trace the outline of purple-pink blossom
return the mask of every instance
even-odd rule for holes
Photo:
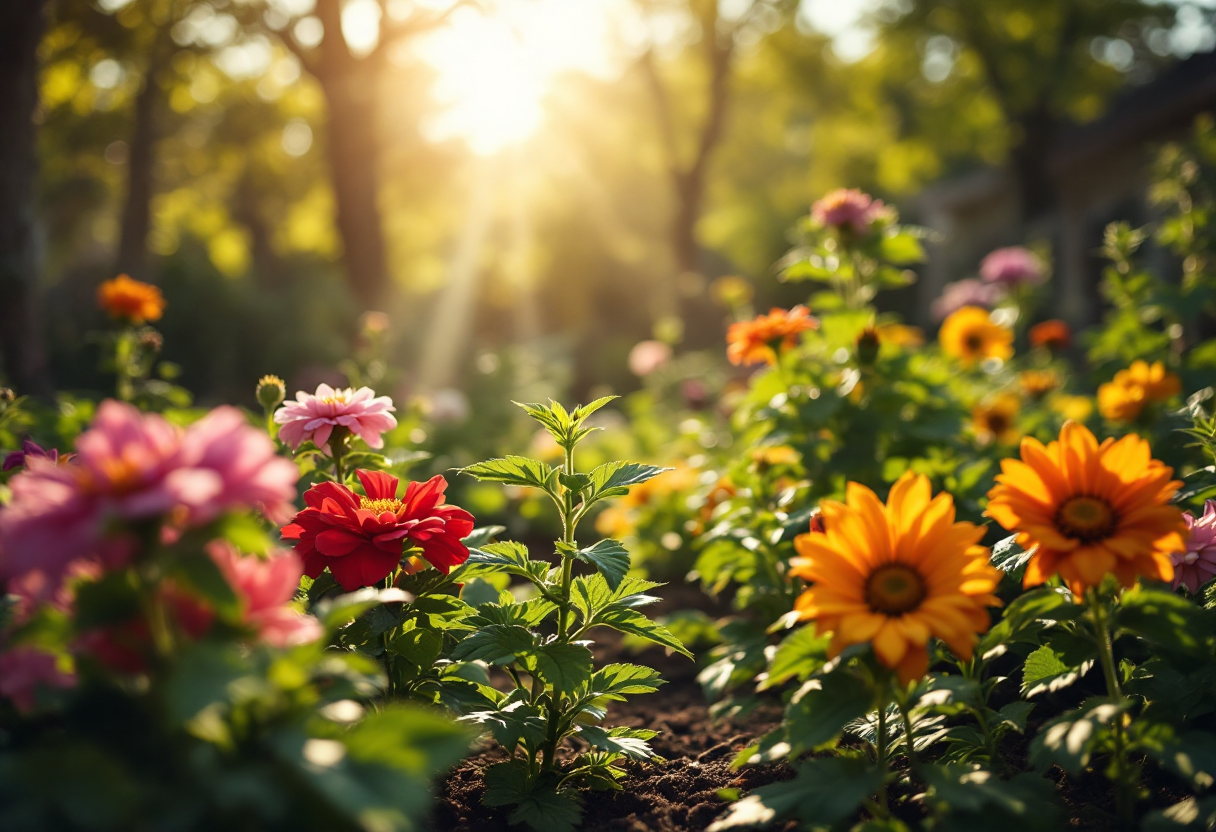
[[[74,687],[76,681],[75,674],[61,668],[59,656],[30,647],[17,647],[0,654],[0,695],[9,698],[19,711],[26,712],[33,710],[39,689]]]
[[[1202,516],[1197,519],[1189,512],[1184,512],[1183,516],[1189,531],[1189,535],[1185,552],[1171,554],[1174,567],[1173,587],[1186,586],[1190,592],[1197,593],[1201,587],[1216,576],[1216,500],[1208,499],[1205,504]]]
[[[290,606],[304,570],[302,560],[292,551],[274,550],[266,561],[253,556],[243,556],[227,541],[215,541],[207,546],[207,551],[241,602],[243,620],[257,635],[259,639],[275,647],[288,647],[314,641],[322,635],[323,629],[316,618],[302,613]]]
[[[5,455],[3,463],[0,467],[0,471],[5,471],[24,466],[27,460],[33,458],[43,458],[55,462],[59,462],[59,454],[57,449],[52,448],[48,450],[43,448],[27,438],[23,440],[21,450],[13,451]]]
[[[874,220],[885,210],[884,203],[857,189],[838,189],[827,194],[812,205],[812,218],[822,226],[840,229],[849,229],[859,235],[867,234]]]
[[[980,268],[980,276],[987,283],[1013,287],[1023,285],[1038,285],[1044,278],[1044,267],[1038,256],[1028,249],[1016,246],[994,250],[983,259]]]
[[[274,415],[274,421],[280,425],[279,438],[294,450],[309,439],[326,454],[333,454],[328,442],[335,427],[345,427],[353,434],[359,436],[371,448],[378,449],[383,447],[382,434],[397,425],[392,400],[387,396],[377,397],[369,387],[335,389],[322,382],[313,395],[298,390],[295,401],[287,401]]]
[[[1004,295],[999,285],[989,284],[973,278],[969,278],[944,285],[941,296],[932,303],[931,310],[935,320],[943,320],[954,312],[966,306],[976,306],[991,310],[1001,299]]]

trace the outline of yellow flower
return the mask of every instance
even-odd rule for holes
[[[1013,442],[1020,435],[1014,424],[1021,404],[1014,394],[1002,393],[985,403],[976,406],[972,412],[973,428],[979,440],[985,443],[993,441],[1004,444]]]
[[[993,358],[1008,360],[1013,354],[1013,334],[1011,330],[992,321],[987,310],[974,306],[965,306],[952,313],[943,323],[938,336],[943,352],[969,366],[984,360]]]
[[[1053,370],[1042,370],[1030,369],[1022,372],[1019,376],[1020,385],[1024,393],[1029,396],[1038,399],[1055,390],[1061,386],[1060,375]]]
[[[1092,399],[1085,396],[1080,396],[1059,394],[1052,397],[1049,403],[1052,410],[1062,415],[1066,419],[1083,422],[1093,414],[1094,406]]]
[[[610,506],[602,511],[596,518],[595,528],[601,536],[619,539],[626,537],[633,532],[635,525],[628,510],[615,506]]]
[[[877,325],[877,332],[879,341],[884,344],[891,344],[896,346],[915,347],[923,345],[925,340],[924,332],[918,327],[900,324],[890,323]]]
[[[1168,400],[1182,391],[1179,377],[1166,371],[1162,362],[1154,362],[1151,366],[1143,361],[1136,361],[1127,369],[1119,371],[1111,382],[1101,385],[1098,391],[1098,406],[1103,417],[1112,421],[1131,421],[1137,418],[1147,404]]]
[[[824,500],[821,506],[826,530],[796,537],[795,546],[801,557],[793,559],[791,573],[813,584],[795,602],[801,618],[816,620],[820,629],[834,633],[828,652],[834,657],[850,644],[870,642],[877,659],[906,683],[924,675],[928,667],[927,643],[931,635],[941,639],[959,658],[969,659],[979,634],[990,625],[986,607],[1000,604],[993,594],[1001,574],[989,564],[989,551],[979,544],[985,530],[971,523],[956,522],[953,498],[945,492],[933,498],[928,478],[908,472],[894,484],[885,507],[871,490],[855,482],[848,483],[845,503]]]
[[[1058,440],[1046,446],[1029,436],[1022,440],[1020,459],[1005,459],[996,485],[990,492],[986,513],[1006,529],[1018,532],[1018,544],[1025,548],[1039,547],[1027,565],[1024,584],[1031,587],[1058,573],[1079,597],[1086,588],[1098,585],[1106,574],[1114,574],[1124,587],[1133,585],[1139,575],[1165,582],[1173,577],[1171,553],[1185,551],[1185,525],[1181,511],[1169,503],[1181,483],[1171,480],[1173,469],[1152,458],[1150,444],[1133,434],[1099,443],[1088,429],[1074,422],[1065,423]]]
[[[132,279],[127,274],[121,274],[115,278],[102,283],[98,288],[97,295],[98,304],[111,318],[126,320],[136,325],[161,319],[166,304],[159,288],[153,285]]]
[[[801,461],[801,454],[793,448],[787,445],[779,445],[775,446],[767,446],[754,449],[750,455],[757,468],[761,469],[778,466],[795,466]]]

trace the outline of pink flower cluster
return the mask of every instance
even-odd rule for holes
[[[322,635],[322,627],[316,618],[299,612],[290,605],[304,571],[302,560],[292,551],[275,550],[267,560],[242,555],[226,541],[215,541],[208,545],[208,553],[241,601],[243,622],[256,634],[259,640],[276,647],[289,647],[313,641]]]
[[[983,259],[980,268],[980,276],[986,283],[1012,287],[1026,285],[1038,285],[1045,277],[1043,265],[1038,256],[1024,247],[1016,246],[994,250]]]
[[[838,189],[827,194],[812,205],[812,218],[821,226],[834,228],[840,230],[850,230],[856,234],[861,235],[868,233],[873,223],[886,209],[881,200],[876,200],[858,189]]]
[[[1191,593],[1197,593],[1202,586],[1216,577],[1216,500],[1208,499],[1205,504],[1203,515],[1197,519],[1189,512],[1184,512],[1183,516],[1189,530],[1187,545],[1187,551],[1172,555],[1174,570],[1173,586],[1176,590],[1180,586],[1186,586]]]
[[[220,407],[183,431],[157,415],[144,415],[132,406],[111,400],[103,403],[92,426],[77,440],[77,453],[68,464],[57,464],[46,458],[26,457],[26,469],[11,480],[13,500],[0,514],[0,579],[36,584],[50,597],[78,560],[115,568],[128,561],[133,548],[132,524],[146,524],[151,531],[167,519],[173,527],[200,525],[231,509],[258,508],[276,522],[291,516],[298,470],[292,462],[276,456],[273,442],[262,432],[247,425],[239,410]]]
[[[280,425],[279,438],[294,450],[304,442],[310,440],[325,453],[332,455],[329,441],[335,427],[343,427],[363,439],[370,448],[378,449],[383,447],[382,434],[396,426],[397,422],[392,414],[395,410],[391,398],[384,396],[377,397],[369,387],[336,389],[322,382],[313,395],[301,391],[297,392],[295,401],[287,401],[274,415],[274,422]]]
[[[967,306],[975,306],[990,310],[1004,297],[999,286],[985,283],[979,280],[971,278],[947,284],[943,289],[941,296],[931,304],[932,315],[937,320],[943,320],[957,310]]]

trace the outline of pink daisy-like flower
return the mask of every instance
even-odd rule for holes
[[[75,674],[61,669],[58,656],[29,647],[18,647],[0,654],[0,694],[10,699],[20,712],[29,712],[35,707],[38,689],[74,687],[76,681]]]
[[[11,480],[12,502],[0,512],[0,580],[23,579],[44,598],[54,593],[79,560],[112,568],[124,564],[137,542],[127,530],[108,531],[114,520],[129,522],[158,520],[173,515],[174,522],[195,525],[209,521],[223,511],[235,508],[261,508],[277,521],[291,515],[298,471],[293,463],[275,456],[273,443],[264,433],[246,424],[238,410],[220,407],[184,431],[155,414],[143,414],[129,404],[106,400],[90,428],[77,439],[77,453],[68,464],[57,464],[46,458],[28,457],[25,470]]]
[[[1197,519],[1189,512],[1184,512],[1183,516],[1189,531],[1185,552],[1171,554],[1174,567],[1173,587],[1186,586],[1191,593],[1197,593],[1200,588],[1216,576],[1216,500],[1208,499],[1205,504],[1203,515]]]
[[[309,439],[326,454],[332,453],[328,443],[334,427],[341,426],[361,437],[368,446],[375,449],[383,448],[382,434],[398,425],[395,417],[391,415],[395,410],[391,398],[384,396],[377,397],[370,388],[364,387],[354,390],[350,388],[336,390],[323,382],[313,395],[298,390],[295,401],[287,401],[274,415],[274,421],[280,425],[279,438],[294,450]]]
[[[322,635],[323,630],[318,620],[289,606],[304,572],[303,562],[294,552],[275,550],[266,561],[252,556],[243,556],[226,541],[214,541],[206,547],[208,553],[242,603],[243,620],[257,635],[259,639],[274,647],[289,647],[314,641]]]
[[[1044,267],[1038,256],[1024,247],[1008,247],[992,251],[982,260],[980,268],[980,276],[987,283],[1007,286],[1034,285],[1041,283],[1044,278]]]
[[[965,279],[944,285],[941,296],[931,304],[931,311],[935,320],[942,320],[961,308],[968,306],[975,306],[991,310],[1003,296],[1001,288],[997,285],[987,284],[977,279]]]
[[[860,235],[867,233],[874,220],[884,209],[884,204],[861,191],[856,189],[838,189],[827,194],[812,205],[812,218],[822,226],[843,229],[847,228]]]

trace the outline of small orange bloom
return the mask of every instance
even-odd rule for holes
[[[1060,351],[1068,348],[1071,340],[1071,332],[1069,326],[1062,320],[1054,319],[1043,322],[1032,327],[1029,331],[1029,341],[1033,347],[1044,347],[1054,352]]]
[[[1040,370],[1030,369],[1022,372],[1019,376],[1020,387],[1027,395],[1037,399],[1041,398],[1052,391],[1058,389],[1061,385],[1061,380],[1058,374],[1053,370]]]
[[[1173,469],[1154,459],[1149,444],[1134,434],[1098,443],[1091,431],[1076,422],[1066,422],[1058,439],[1045,446],[1030,436],[1022,440],[1019,459],[1004,459],[995,486],[990,492],[986,513],[1007,530],[1018,532],[1017,543],[1027,550],[1037,547],[1028,564],[1023,582],[1028,588],[1058,573],[1078,597],[1111,573],[1127,588],[1141,575],[1160,582],[1173,579],[1172,553],[1184,551],[1186,527],[1181,511],[1170,503],[1181,482],[1172,479]]]
[[[1015,425],[1020,403],[1017,396],[1009,393],[996,395],[991,401],[976,406],[972,413],[973,428],[978,439],[984,443],[994,442],[1008,444],[1016,440],[1019,435]]]
[[[957,359],[965,365],[971,365],[992,358],[1006,360],[1013,356],[1013,334],[1011,330],[992,321],[988,311],[979,307],[965,306],[950,314],[943,323],[939,333],[939,339],[944,353]]]
[[[123,273],[115,278],[101,284],[97,293],[98,304],[110,317],[119,320],[126,320],[136,325],[162,318],[165,301],[159,288],[150,284],[135,280]]]
[[[728,346],[727,355],[731,363],[736,365],[766,363],[771,365],[777,362],[777,349],[787,349],[795,345],[799,334],[818,327],[818,321],[809,315],[809,309],[799,304],[788,311],[773,307],[768,315],[761,315],[750,321],[738,322],[731,325],[727,335]]]
[[[1111,382],[1101,385],[1098,391],[1098,406],[1103,417],[1112,421],[1130,421],[1136,419],[1149,403],[1165,401],[1181,392],[1181,384],[1178,376],[1165,370],[1163,363],[1155,361],[1151,366],[1143,361],[1136,361],[1127,369],[1119,371]]]

